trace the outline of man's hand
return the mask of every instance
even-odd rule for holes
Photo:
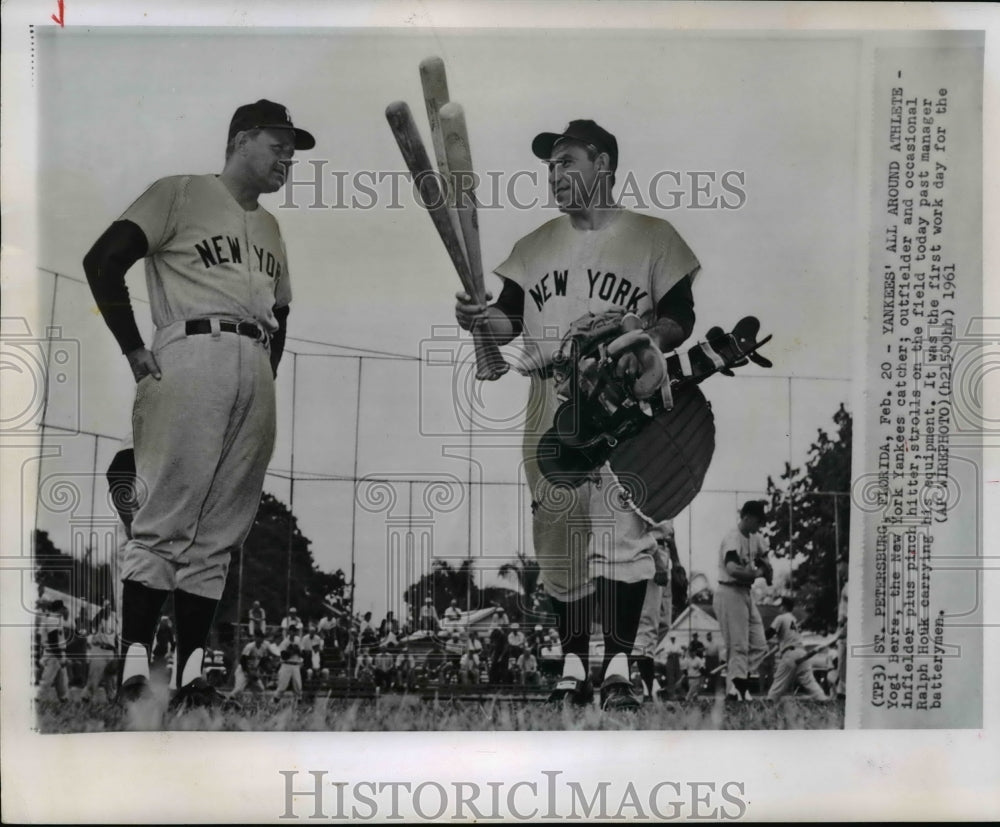
[[[456,296],[455,315],[460,327],[465,330],[470,330],[476,320],[484,316],[487,309],[487,305],[474,302],[470,296],[464,292],[458,292]],[[492,301],[492,293],[486,292],[486,302]]]
[[[162,375],[158,364],[152,352],[144,347],[142,347],[128,352],[126,355],[136,383],[148,375],[152,375],[156,380],[160,380]]]
[[[631,383],[631,389],[636,398],[642,400],[651,397],[667,379],[666,359],[657,344],[641,326],[641,320],[633,314],[628,314],[623,318],[622,325],[625,332],[609,344],[607,351],[611,358],[618,358],[615,367],[615,374]]]

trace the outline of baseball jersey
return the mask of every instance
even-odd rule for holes
[[[494,272],[520,286],[524,292],[524,311],[523,350],[528,363],[540,367],[548,364],[572,322],[589,312],[600,313],[617,308],[633,312],[651,322],[657,304],[676,283],[687,275],[693,279],[700,267],[697,258],[671,224],[662,219],[622,209],[613,220],[598,230],[581,230],[574,228],[569,217],[564,215],[546,223],[516,243],[510,255]]]
[[[775,633],[778,646],[780,651],[790,648],[801,647],[801,640],[800,633],[796,619],[793,613],[787,612],[777,616],[774,620],[771,627]]]
[[[287,257],[276,219],[261,206],[249,211],[242,209],[218,175],[174,175],[157,181],[131,205],[121,217],[139,226],[147,239],[146,278],[153,323],[158,329],[177,321],[214,316],[237,319],[255,319],[271,332],[279,327],[272,308],[290,304],[291,296]]]
[[[269,655],[273,654],[272,646],[268,642],[264,641],[258,646],[255,641],[248,643],[244,648],[241,654],[241,663],[248,672],[256,672],[259,668],[261,661]]]
[[[726,556],[731,551],[735,551],[738,555],[741,566],[750,566],[755,558],[759,555],[766,555],[769,549],[766,541],[760,533],[756,532],[747,537],[738,528],[734,528],[725,537],[720,545],[718,583],[735,583],[739,585],[750,585],[736,582],[726,568]]]

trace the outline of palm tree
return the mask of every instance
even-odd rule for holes
[[[527,556],[523,551],[518,551],[516,561],[504,563],[499,567],[498,572],[502,577],[513,577],[517,582],[521,593],[526,597],[530,597],[537,587],[540,575],[540,567],[536,560]]]

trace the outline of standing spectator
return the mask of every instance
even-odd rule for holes
[[[426,631],[437,632],[439,625],[439,619],[431,597],[426,597],[424,603],[420,611],[419,622],[419,630]]]
[[[692,648],[688,648],[684,653],[681,659],[681,666],[685,673],[687,684],[686,700],[690,700],[697,695],[701,686],[702,674],[704,670],[705,663],[704,659],[700,654]]]
[[[666,650],[665,690],[668,698],[673,698],[682,682],[683,674],[681,664],[681,656],[684,648],[677,642],[675,635],[670,635]]]
[[[376,689],[382,691],[386,691],[390,689],[395,682],[394,667],[394,660],[390,652],[383,646],[379,646],[373,660],[372,667]]]
[[[480,671],[480,661],[479,654],[474,650],[467,646],[461,657],[459,664],[459,682],[464,685],[473,685],[479,683]]]
[[[239,694],[245,691],[260,693],[265,691],[263,676],[265,672],[267,659],[271,657],[281,657],[274,646],[266,640],[264,630],[259,627],[254,627],[254,640],[246,644],[240,656],[235,672],[234,694]]]
[[[288,615],[281,620],[281,630],[284,637],[298,637],[302,635],[304,629],[302,620],[299,615],[296,607],[291,607],[289,611]]]
[[[321,668],[322,653],[324,648],[324,641],[322,636],[318,632],[315,622],[309,623],[309,631],[302,639],[301,646],[303,654],[306,659],[309,668],[313,674],[317,674]]]
[[[469,635],[466,645],[467,650],[481,658],[483,654],[483,644],[476,631],[474,629],[469,631]]]
[[[113,699],[117,678],[115,666],[116,640],[116,620],[114,612],[110,608],[110,602],[106,600],[104,606],[95,617],[94,629],[88,640],[90,648],[88,655],[89,666],[87,684],[83,694],[83,700],[90,700],[96,697],[99,690],[103,690],[108,700]]]
[[[50,688],[54,689],[59,701],[64,702],[68,700],[68,675],[65,650],[66,638],[66,626],[69,614],[62,600],[57,599],[50,604],[49,613],[43,616],[41,629],[43,651],[41,664],[42,670],[39,686],[39,697]]]
[[[718,674],[717,670],[721,662],[721,648],[718,641],[713,638],[713,632],[708,632],[706,636],[706,640],[704,656],[705,660],[706,682],[706,689],[710,694],[714,694],[717,681]]]
[[[496,685],[510,684],[509,655],[507,637],[501,628],[496,628],[491,632],[489,640],[490,648],[489,683]]]
[[[460,610],[456,599],[452,599],[449,606],[444,613],[444,621],[451,623],[456,623],[460,621],[462,614]]]
[[[165,683],[170,674],[170,659],[176,648],[176,640],[172,623],[168,615],[162,615],[154,635],[150,668],[151,675],[158,675]]]
[[[365,647],[361,649],[361,653],[357,660],[355,671],[355,679],[366,685],[372,683],[374,679],[374,660],[368,648]]]
[[[302,676],[301,672],[303,660],[300,636],[286,635],[278,647],[281,663],[279,667],[277,685],[274,695],[275,699],[280,698],[289,688],[297,698],[302,696]]]
[[[846,697],[847,635],[848,611],[848,565],[846,560],[842,560],[838,565],[841,583],[841,591],[838,609],[838,624],[837,631],[840,636],[837,645],[837,677],[834,691],[837,698],[842,698]]]
[[[404,691],[408,691],[413,689],[416,663],[413,655],[405,644],[395,659],[395,667],[396,685]]]
[[[253,637],[257,628],[265,635],[267,631],[266,622],[266,614],[259,601],[254,601],[249,612],[248,632]]]
[[[697,657],[704,657],[704,653],[705,647],[704,643],[700,640],[697,632],[693,632],[689,647],[690,655]]]

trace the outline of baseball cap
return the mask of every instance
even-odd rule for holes
[[[581,119],[571,121],[562,133],[543,132],[537,135],[532,142],[532,151],[536,157],[544,161],[548,161],[556,144],[562,139],[572,139],[593,146],[600,152],[608,153],[612,170],[616,169],[618,164],[618,145],[615,137],[592,120]]]
[[[766,521],[765,508],[765,502],[757,500],[751,500],[744,503],[740,511],[740,517],[749,516],[755,517],[762,522]]]
[[[295,150],[311,150],[315,145],[315,139],[310,133],[294,126],[286,108],[282,105],[262,98],[255,103],[240,106],[234,113],[230,123],[228,137],[230,141],[238,132],[261,128],[277,128],[293,130],[295,137]]]

